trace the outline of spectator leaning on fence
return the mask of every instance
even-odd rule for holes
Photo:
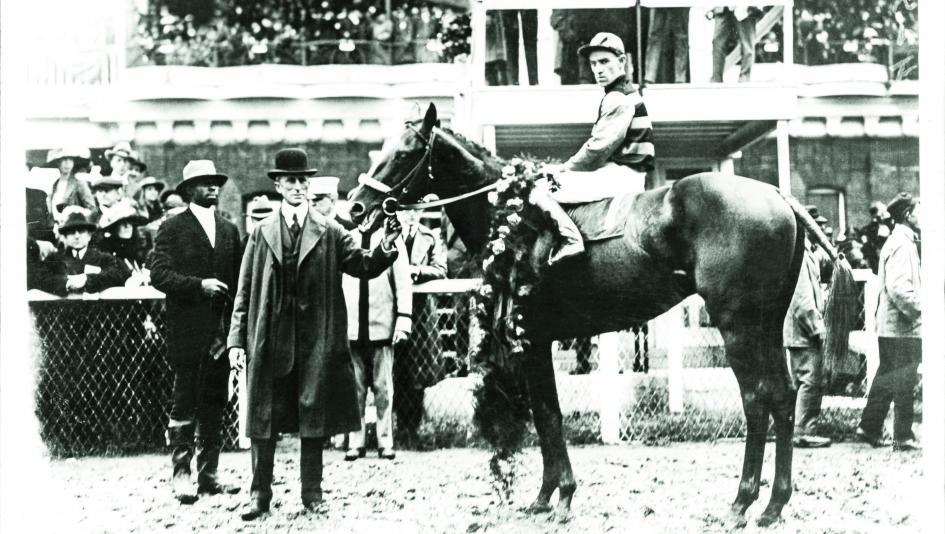
[[[895,404],[894,421],[894,447],[898,450],[912,450],[920,448],[912,432],[914,393],[917,382],[917,369],[922,357],[921,337],[920,274],[919,203],[910,194],[900,193],[886,208],[896,224],[880,252],[878,278],[879,300],[876,312],[876,325],[879,347],[879,366],[872,383],[857,432],[861,439],[875,446],[883,445],[883,425],[891,402]]]
[[[124,274],[126,286],[145,286],[150,285],[150,277],[149,272],[145,265],[150,249],[150,242],[146,236],[138,233],[138,227],[147,222],[129,200],[125,199],[104,212],[99,224],[102,234],[96,245],[104,252],[110,254],[117,259]]]
[[[72,206],[65,209],[62,215],[63,220],[59,225],[58,231],[64,244],[64,249],[49,255],[42,264],[39,279],[39,289],[62,296],[72,293],[95,293],[110,287],[121,286],[125,279],[124,275],[115,258],[90,246],[90,241],[96,226],[89,218],[87,209]]]
[[[402,239],[397,236],[396,245],[398,256],[391,267],[372,280],[343,276],[343,287],[348,317],[348,332],[356,380],[360,415],[360,428],[348,435],[348,449],[344,460],[352,461],[365,456],[365,411],[368,388],[373,392],[377,418],[376,427],[379,458],[394,459],[392,402],[394,393],[393,374],[394,346],[406,341],[411,330],[412,290],[409,261]],[[364,249],[375,247],[385,238],[384,231],[363,232],[358,227],[350,231],[354,241]]]
[[[275,445],[280,432],[298,432],[301,440],[301,499],[305,509],[315,509],[322,501],[322,451],[325,438],[360,428],[354,370],[347,339],[347,318],[341,280],[342,272],[359,277],[375,277],[392,264],[397,255],[393,242],[400,232],[400,223],[389,221],[385,238],[372,252],[361,249],[343,228],[309,208],[306,197],[307,181],[317,170],[309,167],[306,153],[299,149],[285,149],[276,154],[275,167],[269,173],[283,199],[278,213],[261,222],[249,237],[243,258],[228,340],[231,365],[238,365],[245,358],[247,369],[248,399],[246,435],[252,440],[252,493],[250,507],[241,515],[244,520],[253,520],[270,511]]]
[[[153,285],[166,294],[167,359],[174,373],[173,392],[168,431],[172,452],[172,493],[181,503],[192,504],[200,494],[237,493],[239,488],[220,483],[217,478],[217,467],[222,444],[223,415],[228,401],[229,360],[223,356],[228,325],[239,272],[241,253],[238,229],[215,211],[220,187],[227,181],[227,176],[217,172],[211,160],[188,161],[183,170],[183,179],[177,188],[190,203],[185,211],[166,220],[159,229],[150,265]],[[191,461],[194,455],[196,434],[197,487],[191,481]]]
[[[805,249],[803,261],[791,303],[787,313],[783,329],[784,345],[787,348],[792,378],[797,391],[794,446],[804,448],[825,447],[831,445],[831,439],[816,435],[816,426],[821,412],[822,390],[823,345],[825,333],[822,311],[824,307],[824,293],[821,287],[819,269],[810,240],[805,237]]]

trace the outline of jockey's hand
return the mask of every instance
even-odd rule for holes
[[[403,343],[408,339],[409,335],[406,331],[400,330],[395,330],[392,337],[392,343],[395,345],[399,345]]]

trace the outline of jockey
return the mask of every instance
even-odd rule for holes
[[[653,168],[655,154],[650,120],[640,94],[635,90],[629,79],[632,66],[627,58],[622,40],[612,33],[600,32],[577,52],[589,62],[597,82],[604,90],[597,118],[589,138],[577,152],[557,169],[553,169],[561,187],[553,193],[549,193],[546,183],[539,181],[529,200],[553,221],[563,242],[548,260],[549,266],[567,257],[580,254],[584,249],[583,241],[576,226],[558,204],[580,204],[643,191],[646,173]]]

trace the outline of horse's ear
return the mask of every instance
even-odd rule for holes
[[[435,105],[432,103],[430,103],[423,120],[423,124],[422,129],[427,132],[431,131],[433,127],[439,124],[437,117],[437,111]]]

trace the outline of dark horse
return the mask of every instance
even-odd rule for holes
[[[636,196],[622,237],[588,244],[586,254],[544,270],[524,322],[532,344],[525,356],[529,399],[543,459],[543,480],[530,512],[550,511],[550,496],[558,489],[557,519],[567,520],[576,485],[565,443],[550,348],[553,339],[583,337],[619,330],[660,315],[694,292],[699,294],[724,340],[727,358],[739,385],[748,430],[742,474],[729,520],[736,526],[744,525],[746,510],[758,497],[769,415],[773,418],[776,437],[776,470],[770,501],[758,522],[764,526],[777,520],[792,491],[791,474],[795,395],[782,346],[782,327],[804,254],[804,229],[834,256],[833,290],[849,298],[852,279],[847,263],[834,253],[804,209],[770,185],[750,179],[705,172]],[[379,220],[383,204],[415,202],[430,192],[442,198],[464,197],[446,207],[447,214],[470,251],[477,254],[489,240],[490,206],[485,194],[472,194],[499,180],[503,163],[481,147],[438,125],[435,107],[431,104],[424,119],[407,124],[399,139],[391,140],[369,176],[351,195],[353,216],[365,224]],[[845,338],[850,326],[828,310],[828,334]],[[543,248],[547,258],[547,231],[535,249]],[[828,308],[842,300],[831,296]]]

